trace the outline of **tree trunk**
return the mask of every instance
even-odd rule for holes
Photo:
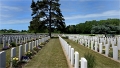
[[[49,22],[49,35],[51,39],[51,0],[50,1],[50,5],[49,16],[50,17]]]

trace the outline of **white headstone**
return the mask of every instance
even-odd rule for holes
[[[29,42],[29,49],[31,52],[32,48],[32,44],[33,43]]]
[[[97,52],[98,47],[98,43],[96,41],[95,43],[95,51]]]
[[[113,48],[115,43],[113,42],[115,41],[111,41],[112,47]]]
[[[25,46],[25,54],[28,50],[28,43],[26,43]]]
[[[119,47],[115,46],[113,48],[113,59],[118,60],[118,48]]]
[[[12,60],[16,55],[16,48],[15,47],[11,49],[11,62]],[[11,68],[12,66],[12,61],[11,63]]]
[[[35,48],[37,45],[37,43],[35,39]]]
[[[15,47],[11,49],[11,58],[15,57],[16,55],[16,48]]]
[[[71,46],[69,44],[69,59],[71,59]]]
[[[87,48],[87,40],[85,40],[85,45]]]
[[[8,39],[8,47],[10,44],[10,39]]]
[[[105,55],[108,56],[109,52],[109,44],[105,44]]]
[[[74,48],[71,48],[71,64],[73,67],[74,63]]]
[[[16,37],[16,46],[17,44],[18,39]]]
[[[90,40],[88,40],[88,49],[90,46]]]
[[[19,61],[21,61],[21,58],[23,54],[23,49],[22,51],[23,47],[21,44],[19,47]]]
[[[0,54],[0,68],[6,68],[6,52],[5,51],[1,51]]]
[[[32,50],[34,46],[34,41],[32,41]]]
[[[119,51],[120,49],[120,37],[118,38],[117,39],[117,44]]]
[[[3,40],[3,48],[6,46],[6,42],[7,41]]]
[[[87,68],[87,60],[85,58],[81,58],[81,68]]]
[[[102,43],[99,43],[99,53],[103,54],[102,53]]]
[[[77,52],[75,52],[75,67],[73,68],[79,68],[79,53]]]
[[[93,41],[91,41],[91,48],[93,51]]]

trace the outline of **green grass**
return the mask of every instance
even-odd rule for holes
[[[118,59],[120,62],[120,50],[118,50]],[[113,50],[113,49],[111,47],[109,53],[114,51]]]
[[[0,52],[2,50],[3,46],[3,44],[0,44]]]
[[[11,48],[6,50],[2,50],[6,52],[6,67],[8,67],[9,66],[10,60],[11,59]],[[18,54],[19,54],[19,46],[16,46],[16,57],[18,57]],[[2,49],[2,46],[3,44],[0,44],[0,49]],[[24,44],[23,44],[23,54],[24,54]],[[0,51],[1,51],[1,50]]]
[[[68,39],[64,39],[68,42],[70,43],[68,44],[72,45],[70,46],[76,50],[74,51],[78,51],[80,55],[80,57],[83,57],[85,53],[89,52],[93,54],[95,56],[96,60],[96,67],[94,68],[120,68],[120,63],[117,62],[112,60],[111,59],[104,56],[98,53],[93,51],[90,49],[88,49],[88,48],[78,44],[77,43],[72,41]]]
[[[54,38],[50,40],[37,54],[33,59],[28,62],[28,64],[23,68],[68,68],[67,62],[62,49],[58,38]]]
[[[6,50],[2,50],[3,46],[3,44],[0,44],[0,51],[5,51],[6,53],[6,67],[8,68],[9,66],[9,65],[11,58],[11,48]],[[19,46],[16,46],[16,57],[20,56],[19,55]],[[23,54],[25,54],[24,51],[24,45],[26,44],[22,44],[23,46]],[[7,42],[6,44],[8,44]],[[19,41],[18,40],[18,42],[19,42]]]
[[[7,50],[5,50],[6,54],[6,67],[10,66],[9,65],[9,63],[11,59],[11,48]],[[16,50],[16,57],[18,57],[19,51],[19,47],[17,45]]]
[[[0,44],[0,51],[2,51],[3,45],[4,44]],[[5,44],[8,45],[8,43]]]
[[[120,49],[118,52],[118,56],[119,58],[118,59],[120,60]]]

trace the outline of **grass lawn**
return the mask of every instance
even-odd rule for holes
[[[0,44],[0,51],[2,51],[3,45],[4,44]],[[5,44],[8,45],[8,43]]]
[[[3,47],[3,44],[0,44],[0,52]]]
[[[34,56],[34,58],[28,62],[28,64],[23,68],[68,68],[67,62],[65,57],[61,46],[58,38],[54,38],[52,39],[38,52],[36,56]]]
[[[119,58],[118,58],[120,62],[120,50],[118,52],[118,56]]]
[[[120,63],[119,63],[108,58],[96,52],[92,51],[92,50],[85,47],[76,43],[77,42],[72,41],[68,39],[64,39],[68,42],[70,43],[68,44],[72,45],[70,46],[76,50],[74,51],[78,51],[80,55],[80,57],[84,57],[84,54],[88,52],[89,52],[95,56],[96,60],[96,67],[94,68],[120,68]]]
[[[6,66],[8,67],[11,57],[11,49],[7,49],[9,50],[5,50],[6,54]],[[16,48],[16,57],[18,57],[19,49],[18,45]]]
[[[8,67],[10,62],[11,56],[11,47],[10,49],[4,50],[2,50],[6,52],[6,67]],[[19,53],[19,46],[16,46],[16,57],[20,56],[18,55]],[[2,48],[2,44],[0,44],[0,50]],[[23,45],[23,55],[24,53],[24,43]]]
[[[2,50],[3,46],[3,44],[0,44],[0,51],[5,51],[6,53],[6,67],[9,68],[9,64],[11,59],[11,48],[6,50]],[[20,56],[19,55],[19,46],[16,46],[16,57]],[[26,44],[22,44],[23,46],[23,54],[26,54],[24,52],[24,48],[25,46],[24,45]],[[6,44],[8,44],[7,42]]]

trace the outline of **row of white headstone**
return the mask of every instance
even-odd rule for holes
[[[41,43],[48,40],[49,38],[50,40],[50,36],[44,38],[42,38],[41,41],[37,42],[39,40],[35,40],[36,42],[37,43],[33,42],[35,41],[29,42],[29,46],[27,42],[25,45],[20,45],[19,48],[19,60],[20,62],[22,55],[23,57],[23,46],[25,50],[24,53],[25,53],[32,50],[34,46],[35,47],[36,47]],[[6,68],[6,52],[5,51],[1,51],[0,54],[0,68]],[[16,57],[16,47],[12,48],[11,47],[11,62],[12,60],[12,58],[15,57]],[[12,62],[11,64],[12,67]],[[43,39],[43,40],[42,41],[42,39]]]
[[[32,39],[33,38],[36,39],[36,37],[38,38],[38,37],[41,38],[41,35],[40,36],[36,36],[36,37],[35,36],[29,36],[29,37],[20,37],[20,36],[15,36],[15,38],[14,41],[17,44],[19,43],[19,44],[22,44],[22,42],[24,42],[27,43],[27,41],[31,41]],[[6,37],[1,38],[3,39],[3,49],[5,46],[9,46],[12,40],[10,39],[12,37],[8,36],[9,37],[8,40],[5,39]],[[7,42],[8,44],[6,44]],[[13,37],[13,36],[12,36]]]
[[[120,42],[120,37],[115,36],[117,37],[105,37],[93,36],[95,37],[81,35],[75,36],[76,35],[73,36],[69,35],[69,39],[74,38],[73,40],[75,41],[76,40],[80,41],[78,40],[80,39],[84,39],[83,42],[86,40],[88,40],[88,43],[90,41],[99,42],[97,43],[102,43],[103,45],[108,44],[110,45],[111,43],[112,47],[116,45],[117,45],[119,50],[120,50],[120,44],[119,40]]]
[[[90,48],[91,46],[91,49],[96,51],[97,53],[99,49],[99,53],[102,54],[103,48],[104,45],[105,47],[105,55],[108,56],[110,48],[114,49],[113,50],[113,58],[114,60],[118,60],[118,50],[120,50],[120,37],[116,37],[106,38],[107,37],[101,38],[102,37],[98,38],[100,37],[95,37],[85,36],[81,35],[83,36],[69,36],[69,40],[70,39],[74,41],[78,41],[78,43],[85,46],[86,47]],[[112,47],[109,46],[112,45]],[[117,45],[117,46],[116,47],[116,45]]]
[[[59,36],[59,39],[61,44],[65,51],[65,53],[70,61],[71,62],[71,66],[75,67],[73,68],[87,68],[87,60],[83,57],[82,56],[80,60],[79,55],[80,54],[76,51],[74,51],[74,48],[73,48],[63,39]],[[80,67],[80,66],[81,66],[82,67]]]
[[[22,41],[27,42],[27,40],[31,40],[32,38],[36,38],[45,37],[47,35],[7,35],[3,36],[0,36],[0,45],[3,41],[3,40],[7,43],[9,39],[10,43],[12,41],[16,42],[14,41],[20,40],[19,43]]]

